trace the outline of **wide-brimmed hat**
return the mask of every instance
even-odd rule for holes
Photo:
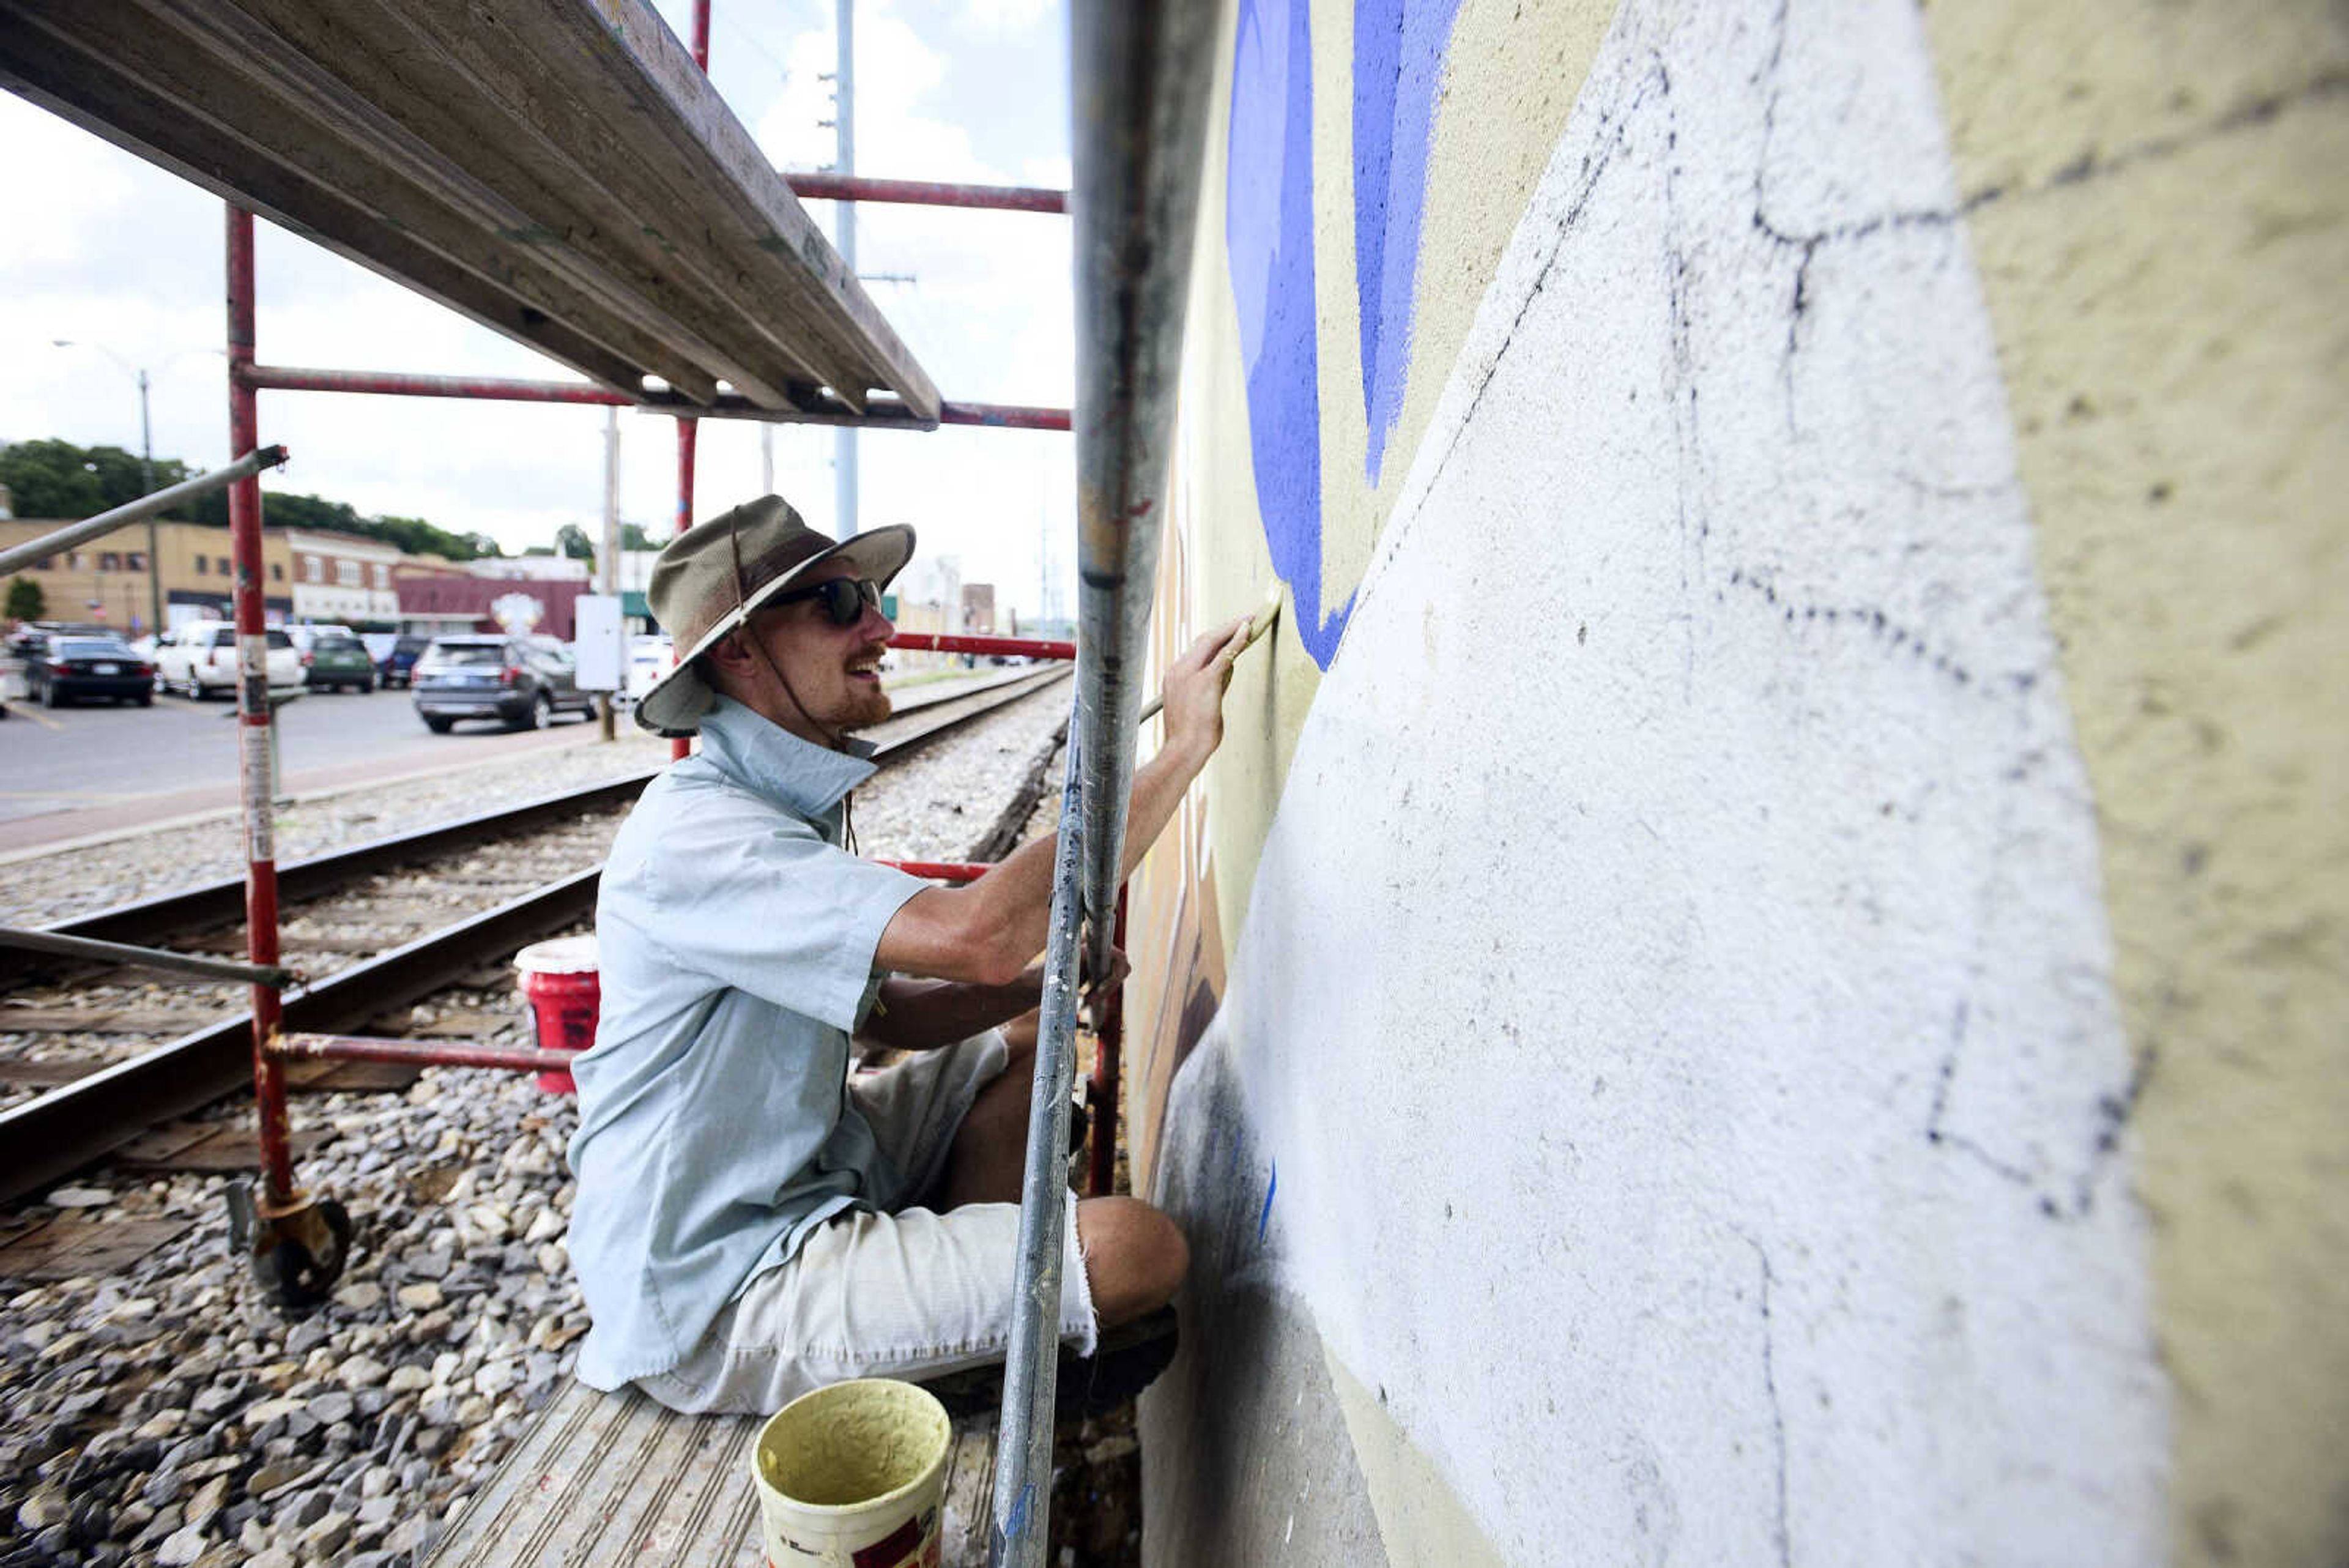
[[[652,687],[636,706],[636,723],[671,737],[696,732],[715,695],[695,665],[698,657],[764,604],[824,561],[845,559],[884,587],[903,568],[915,550],[915,531],[902,524],[886,525],[838,541],[811,527],[778,495],[767,495],[688,528],[664,546],[651,574],[647,597],[653,616],[669,632],[678,657],[677,666]]]

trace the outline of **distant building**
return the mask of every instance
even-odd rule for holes
[[[545,581],[586,583],[591,580],[590,564],[585,559],[549,555],[489,557],[463,563],[465,570],[476,576]]]
[[[150,586],[146,526],[140,523],[40,559],[7,576],[26,577],[40,586],[49,618],[102,622],[134,636],[150,632]],[[166,625],[232,617],[234,582],[233,552],[227,530],[187,522],[159,520],[155,526]],[[264,613],[274,622],[293,619],[294,556],[284,530],[264,529]],[[67,525],[67,519],[0,519],[0,547],[26,543]]]
[[[317,530],[286,530],[284,540],[293,557],[292,618],[296,622],[342,623],[353,626],[388,624],[398,618],[399,601],[394,587],[394,572],[407,561],[406,554],[393,544],[343,533]]]
[[[961,630],[966,635],[994,635],[996,628],[995,590],[990,583],[964,584],[961,590]]]
[[[570,642],[575,637],[575,602],[590,587],[581,580],[552,580],[522,576],[454,575],[428,569],[397,573],[398,618],[404,629],[423,632],[489,632],[502,629],[502,618],[515,621],[514,630],[526,628]],[[471,563],[478,566],[511,565],[510,560]]]

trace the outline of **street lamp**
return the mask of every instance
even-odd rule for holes
[[[59,348],[83,347],[97,349],[134,378],[139,390],[141,428],[141,493],[151,494],[155,490],[151,448],[151,427],[150,416],[150,373],[144,367],[134,367],[119,354],[102,344],[83,340],[52,339],[52,346]],[[158,519],[150,515],[146,521],[150,612],[148,634],[160,636],[164,621],[160,562]],[[189,354],[222,351],[214,349],[187,349],[164,360],[164,368]]]

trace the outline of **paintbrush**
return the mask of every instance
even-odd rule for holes
[[[1276,578],[1263,603],[1252,616],[1239,653],[1244,654],[1267,634],[1278,621],[1283,597],[1283,584]],[[1143,724],[1159,713],[1163,706],[1163,696],[1154,696],[1142,711],[1137,722]]]

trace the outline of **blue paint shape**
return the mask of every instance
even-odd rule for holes
[[[1226,166],[1226,254],[1238,317],[1249,413],[1252,469],[1272,567],[1290,589],[1295,628],[1308,654],[1326,670],[1335,653],[1355,600],[1324,610],[1322,575],[1322,486],[1314,249],[1311,52],[1308,0],[1239,0]],[[1354,61],[1355,236],[1369,478],[1377,483],[1389,435],[1399,416],[1409,363],[1414,285],[1434,96],[1459,0],[1358,0]]]
[[[1260,1214],[1257,1238],[1259,1244],[1264,1241],[1278,1184],[1278,1168],[1276,1160],[1270,1168],[1270,1177]]]
[[[1002,1536],[1007,1541],[1018,1539],[1023,1532],[1036,1488],[1035,1482],[1030,1481],[1023,1486],[1008,1520],[1002,1527]]]
[[[1250,421],[1251,456],[1259,509],[1274,571],[1290,587],[1295,628],[1309,655],[1325,670],[1335,653],[1352,600],[1330,616],[1322,613],[1320,440],[1313,244],[1310,47],[1307,0],[1241,0],[1237,36],[1226,175],[1226,253],[1237,308]]]
[[[1356,0],[1354,29],[1353,161],[1358,317],[1366,428],[1366,476],[1374,486],[1380,481],[1386,443],[1400,414],[1410,363],[1415,283],[1434,99],[1459,0]]]

